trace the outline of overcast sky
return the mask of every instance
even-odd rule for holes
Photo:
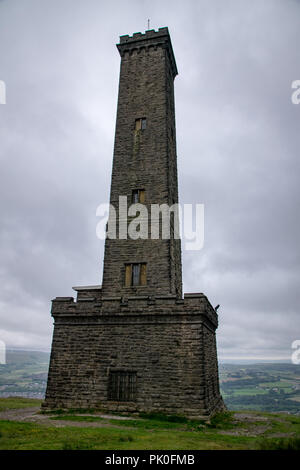
[[[300,339],[299,234],[300,105],[291,103],[292,81],[300,79],[300,2],[296,0],[235,0],[148,0],[0,0],[0,79],[6,83],[6,105],[0,104],[0,209],[0,339],[10,347],[49,349],[52,337],[51,298],[74,295],[71,286],[100,284],[102,279],[103,243],[96,236],[96,208],[101,203],[108,202],[115,126],[120,57],[115,45],[121,35],[145,31],[150,17],[150,28],[169,27],[179,74],[175,80],[177,142],[180,203],[205,204],[205,244],[200,252],[183,251],[184,292],[204,292],[213,305],[219,304],[218,354],[220,359],[290,359],[292,340]]]

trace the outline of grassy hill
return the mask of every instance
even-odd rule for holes
[[[44,450],[48,449],[67,450],[142,450],[213,450],[300,449],[300,417],[288,415],[253,412],[229,412],[217,415],[208,423],[195,420],[188,420],[182,417],[171,417],[160,415],[142,415],[138,417],[110,416],[102,414],[98,411],[85,413],[81,410],[48,414],[41,414],[39,408],[41,401],[21,398],[0,399],[0,450],[7,450]]]
[[[6,354],[6,364],[0,364],[0,397],[16,396],[20,396],[32,398],[44,398],[46,387],[50,355],[46,352],[34,351],[8,350]]]

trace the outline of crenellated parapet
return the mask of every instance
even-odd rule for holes
[[[168,28],[167,27],[159,28],[158,31],[153,30],[149,30],[144,33],[139,32],[135,33],[131,36],[127,35],[120,36],[120,42],[117,47],[122,58],[127,52],[130,56],[135,51],[139,54],[142,50],[149,51],[153,48],[156,49],[159,47],[161,47],[165,49],[169,58],[169,60],[172,72],[174,79],[178,72],[176,63]]]
[[[214,331],[218,325],[218,317],[216,312],[205,295],[201,293],[185,294],[184,299],[179,299],[174,296],[133,296],[123,297],[119,296],[109,297],[101,297],[101,288],[94,288],[91,286],[87,288],[74,288],[77,292],[77,298],[75,301],[73,297],[57,297],[52,302],[52,314],[54,318],[64,316],[84,316],[89,317],[93,316],[104,317],[109,316],[111,322],[115,322],[120,321],[120,317],[126,316],[127,320],[130,318],[132,322],[149,321],[177,322],[181,323],[185,321],[194,322],[204,322]]]

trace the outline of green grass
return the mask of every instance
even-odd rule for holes
[[[127,427],[146,430],[169,430],[192,431],[200,431],[214,429],[231,429],[242,426],[234,421],[232,411],[215,415],[210,421],[206,423],[201,420],[190,420],[184,417],[161,415],[163,414],[149,414],[141,413],[139,419],[133,419],[127,420],[103,418],[98,416],[85,416],[73,414],[61,414],[50,417],[51,420],[57,420],[77,422],[99,422],[103,424],[109,424],[122,427]]]
[[[173,430],[157,430],[153,432],[146,429],[137,429],[95,428],[79,428],[70,426],[62,428],[47,427],[30,423],[23,423],[0,421],[0,449],[10,449],[27,450],[38,449],[43,450],[48,449],[53,450],[66,449],[92,449],[97,450],[102,449],[106,450],[139,449],[152,450],[156,449],[165,450],[220,449],[249,449],[254,448],[255,440],[243,437],[222,436],[209,432],[193,432]]]
[[[12,397],[8,398],[1,398],[0,401],[0,412],[3,411],[11,409],[17,409],[29,407],[37,407],[41,406],[42,400],[25,398],[21,397],[16,397],[10,398]]]
[[[66,421],[85,422],[98,422],[109,423],[109,420],[100,417],[94,416],[82,416],[69,414],[63,415],[65,414],[59,415],[61,414],[53,416],[52,416],[48,419],[56,421],[59,420]]]
[[[71,415],[68,414],[64,415],[60,415],[54,416],[49,419],[54,420],[58,420],[76,422],[99,422],[103,424],[117,426],[125,428],[132,428],[146,430],[184,430],[182,431],[192,430],[192,431],[200,429],[203,425],[195,421],[191,421],[187,423],[181,424],[174,422],[168,422],[167,420],[147,419],[134,419],[130,420],[112,419],[106,419],[96,416],[85,416]]]
[[[276,381],[272,382],[264,382],[258,385],[261,387],[264,388],[291,388],[291,383],[289,382],[279,381]]]
[[[294,438],[284,439],[280,438],[282,439],[263,439],[258,442],[257,449],[260,450],[295,450],[299,451],[300,449],[300,438]]]
[[[178,416],[167,416],[159,414],[143,414],[138,418],[127,420],[104,418],[97,416],[78,416],[77,413],[88,410],[71,410],[67,413],[61,410],[53,416],[49,416],[50,420],[60,420],[63,427],[55,427],[56,422],[44,424],[17,422],[4,420],[0,421],[0,449],[38,450],[93,450],[137,450],[141,449],[150,450],[215,450],[238,449],[242,450],[259,449],[299,449],[300,435],[300,417],[288,415],[256,412],[249,413],[253,416],[253,421],[236,421],[233,412],[219,413],[207,423],[196,420],[191,420]],[[36,400],[10,398],[12,399],[0,399],[0,409],[15,409],[27,406],[35,406],[40,402]],[[258,436],[240,435],[245,431],[251,433],[255,427],[267,425],[264,434]],[[87,427],[91,423],[106,424],[102,427]],[[85,427],[75,427],[74,422],[88,425]],[[274,435],[287,434],[286,438],[271,436]],[[261,417],[266,417],[268,421],[260,421]]]
[[[231,394],[227,392],[223,392],[223,396],[226,397],[230,395],[236,396],[243,395],[249,395],[253,396],[258,395],[263,395],[268,393],[267,391],[263,389],[253,388],[244,388],[242,389],[236,389],[231,392]]]

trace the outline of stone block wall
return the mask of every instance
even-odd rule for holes
[[[173,225],[170,239],[151,240],[150,214],[152,204],[166,204],[170,205],[178,203],[178,195],[174,87],[174,80],[177,70],[169,34],[167,28],[163,28],[156,32],[150,31],[143,35],[139,33],[132,36],[121,37],[118,47],[121,57],[121,64],[111,186],[110,202],[119,214],[119,196],[126,196],[130,207],[133,189],[142,189],[146,192],[144,204],[148,211],[148,239],[106,239],[105,246],[103,278],[103,295],[115,295],[117,291],[120,295],[147,294],[175,294],[182,297],[181,253],[180,240],[173,240]],[[131,288],[125,287],[125,263],[147,263],[147,285]],[[135,119],[146,118],[146,129],[135,131]],[[117,237],[119,234],[119,227],[117,223]]]
[[[199,294],[178,302],[175,297],[155,298],[110,298],[99,301],[85,300],[82,291],[78,294],[82,300],[76,302],[62,298],[54,299],[52,312],[55,319],[55,323],[45,408],[97,408],[107,411],[132,412],[157,412],[180,415],[196,418],[207,417],[224,406],[216,382],[216,355],[214,347],[214,333],[217,323],[217,317],[205,296]],[[136,399],[129,402],[108,400],[108,384],[110,371],[132,371],[136,373],[137,382]]]

